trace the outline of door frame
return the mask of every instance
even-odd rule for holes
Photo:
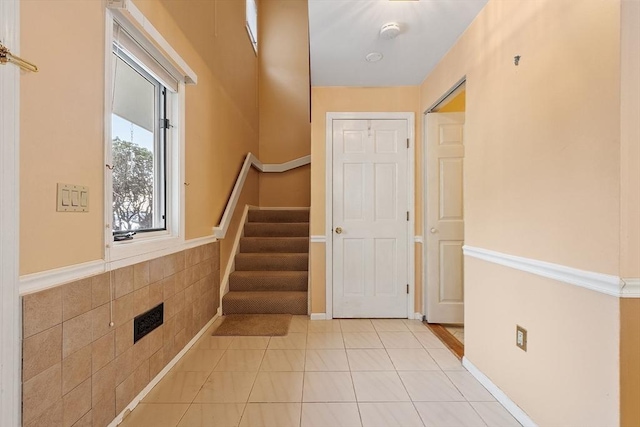
[[[427,239],[429,235],[428,231],[427,214],[428,197],[427,196],[428,181],[427,160],[427,138],[428,134],[427,123],[427,115],[431,113],[454,94],[460,87],[466,86],[467,80],[466,74],[459,80],[431,105],[422,115],[422,178],[423,197],[422,216],[422,252],[421,256],[422,266],[422,304],[423,320],[428,319],[428,294],[427,289],[428,285],[427,276]],[[464,192],[463,194],[463,210],[464,208]],[[463,272],[463,281],[464,279],[464,270]],[[464,176],[464,168],[463,170],[463,178]]]
[[[415,255],[414,240],[415,218],[415,178],[414,174],[415,162],[415,114],[411,112],[326,112],[325,175],[325,234],[326,238],[325,251],[325,263],[326,267],[325,292],[326,301],[325,318],[329,320],[333,318],[333,211],[333,120],[407,120],[409,144],[408,153],[408,166],[407,170],[408,186],[407,209],[409,213],[407,232],[408,257],[407,264],[409,290],[407,306],[407,318],[411,320],[414,316],[415,294]]]
[[[0,209],[0,296],[0,381],[0,425],[13,426],[21,425],[21,312],[19,292],[19,118],[20,70],[15,64],[0,65],[0,171],[0,189],[4,197]],[[2,0],[0,4],[0,39],[15,55],[19,54],[19,0]]]

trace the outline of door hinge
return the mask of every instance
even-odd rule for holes
[[[409,148],[409,143],[410,145],[409,139],[408,137],[406,141],[407,143],[407,148]]]
[[[410,214],[408,210],[406,216],[407,221],[411,220],[410,219],[410,215],[409,217]]]
[[[173,127],[173,126],[170,122],[170,120],[165,118],[166,119],[160,119],[160,128],[163,129],[169,129]]]
[[[406,289],[406,293],[409,294],[409,284],[407,284]]]

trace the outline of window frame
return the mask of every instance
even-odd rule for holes
[[[197,76],[194,72],[135,6],[130,0],[121,1],[108,3],[106,9],[105,66],[104,153],[105,159],[104,200],[104,259],[108,262],[125,260],[129,263],[144,258],[149,254],[177,247],[183,244],[185,240],[184,210],[185,200],[184,190],[185,172],[184,164],[185,154],[185,84],[197,84]],[[165,118],[169,119],[170,125],[166,130],[165,167],[165,230],[147,232],[138,234],[132,240],[114,241],[112,231],[112,176],[109,168],[112,155],[111,121],[112,107],[111,109],[113,80],[112,71],[114,33],[113,27],[115,21],[135,40],[172,76],[177,80],[177,92],[169,94],[172,90],[165,85],[167,93],[167,113]]]
[[[160,125],[161,121],[166,119],[171,110],[167,108],[168,100],[176,93],[170,94],[170,89],[165,86],[163,82],[145,69],[134,56],[114,43],[112,53],[153,85],[156,98],[154,109],[154,116],[155,124],[153,144],[154,148],[153,175],[154,182],[153,197],[153,210],[154,216],[161,213],[164,218],[162,226],[133,230],[137,233],[155,233],[167,231],[167,220],[169,216],[166,205],[167,201],[167,151],[172,145],[166,128]],[[113,209],[112,211],[112,234],[114,238],[118,235],[126,234],[129,230],[113,231]],[[110,139],[113,140],[113,134]]]
[[[258,4],[257,0],[245,0],[245,27],[247,31],[249,38],[251,44],[253,48],[256,55],[258,54]],[[256,23],[255,34],[253,27],[252,29],[248,18],[249,6],[250,2],[252,3],[255,10],[256,18]]]

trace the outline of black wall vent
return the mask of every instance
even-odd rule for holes
[[[158,327],[163,324],[163,312],[164,304],[162,303],[157,306],[144,313],[139,315],[134,318],[134,344],[138,341]]]

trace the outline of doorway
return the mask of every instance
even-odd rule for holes
[[[327,318],[409,318],[413,302],[413,113],[327,113]]]
[[[466,87],[464,79],[456,85],[425,113],[424,121],[425,127],[425,203],[424,227],[425,233],[425,255],[424,259],[425,271],[425,301],[426,321],[433,326],[432,330],[447,343],[459,343],[462,349],[464,342],[464,283],[463,264],[464,224],[463,186],[464,148],[464,130],[466,103]]]

